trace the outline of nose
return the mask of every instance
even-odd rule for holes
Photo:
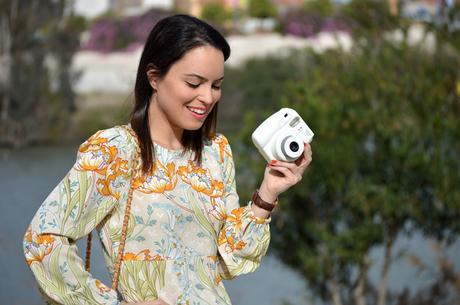
[[[198,99],[207,105],[209,105],[213,103],[213,94],[212,87],[210,86],[202,86],[202,90],[200,91]]]

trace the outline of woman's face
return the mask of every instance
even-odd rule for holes
[[[151,106],[154,116],[152,120],[163,119],[164,123],[169,123],[173,129],[197,130],[202,126],[206,118],[214,106],[219,100],[221,96],[221,87],[224,75],[224,57],[222,51],[212,46],[200,46],[190,50],[180,59],[173,64],[167,74],[162,78],[149,77],[151,85],[155,92],[152,97],[150,108]]]

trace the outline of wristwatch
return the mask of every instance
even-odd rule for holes
[[[278,202],[278,199],[276,199],[274,203],[270,203],[263,200],[259,195],[259,193],[257,189],[253,194],[252,199],[253,204],[267,211],[271,212],[276,206]]]

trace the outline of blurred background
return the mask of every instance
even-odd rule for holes
[[[22,238],[28,224],[40,204],[73,164],[79,144],[97,130],[128,122],[133,98],[133,84],[142,46],[152,26],[163,17],[179,12],[188,13],[207,20],[225,34],[232,48],[232,55],[227,62],[218,129],[230,138],[237,167],[237,181],[242,202],[246,202],[262,177],[264,162],[251,142],[250,133],[268,116],[283,106],[296,109],[316,134],[313,142],[314,160],[301,183],[281,196],[281,208],[274,214],[271,226],[273,234],[268,256],[256,272],[225,283],[235,305],[298,305],[302,304],[365,305],[454,305],[460,303],[460,1],[344,0],[190,0],[0,0],[0,304],[43,304],[22,253]],[[92,264],[94,274],[109,283],[96,240]]]

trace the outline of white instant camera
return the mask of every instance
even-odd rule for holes
[[[288,108],[283,108],[272,115],[263,122],[252,134],[252,140],[255,145],[264,158],[269,162],[273,160],[292,162],[298,159],[304,153],[304,143],[309,143],[312,141],[314,134],[308,126],[295,110]]]

